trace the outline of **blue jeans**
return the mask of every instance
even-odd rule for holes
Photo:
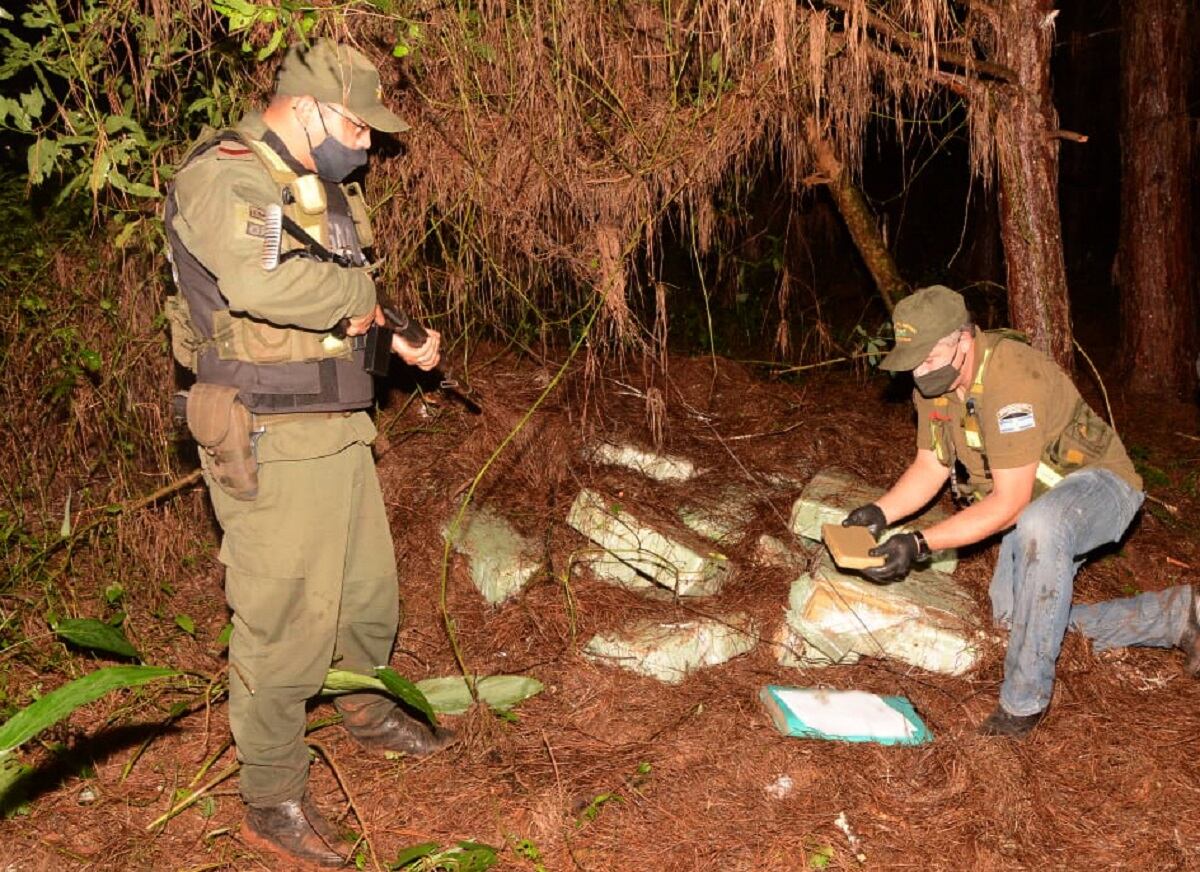
[[[1108,470],[1086,469],[1075,472],[1026,507],[1011,530],[1003,538],[990,589],[995,623],[1011,627],[999,704],[1012,715],[1031,715],[1044,710],[1050,703],[1056,662],[1067,627],[1072,626],[1091,639],[1097,649],[1128,646],[1172,647],[1178,643],[1185,629],[1192,593],[1188,586],[1102,603],[1072,607],[1073,578],[1089,552],[1121,538],[1141,506],[1144,495]]]

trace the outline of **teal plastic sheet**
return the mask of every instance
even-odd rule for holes
[[[776,727],[785,735],[804,738],[889,745],[920,745],[933,741],[933,735],[918,715],[908,699],[898,696],[884,696],[858,691],[844,691],[767,685],[760,691],[760,699]]]

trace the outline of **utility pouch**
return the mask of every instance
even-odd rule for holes
[[[163,314],[169,325],[173,356],[180,365],[191,372],[195,372],[199,353],[205,342],[194,327],[187,302],[181,293],[167,294],[164,303]]]
[[[1060,474],[1065,474],[1101,457],[1107,450],[1113,438],[1113,430],[1080,398],[1077,402],[1070,421],[1059,436],[1046,448],[1045,459]]]
[[[251,414],[238,398],[237,387],[198,382],[189,390],[187,400],[187,421],[190,432],[199,445],[205,465],[211,476],[224,491],[237,500],[254,500],[258,491],[257,463],[251,442]]]
[[[214,339],[218,356],[221,360],[236,360],[260,364],[274,364],[296,362],[309,362],[331,358],[350,357],[351,350],[348,344],[331,336],[312,331],[281,327],[246,317],[235,316],[228,310],[219,310],[213,314]]]
[[[390,328],[376,324],[371,327],[366,334],[364,347],[365,353],[363,368],[374,377],[385,378],[389,375],[392,353],[392,339],[395,332]]]

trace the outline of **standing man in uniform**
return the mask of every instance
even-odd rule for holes
[[[925,508],[949,480],[956,498],[972,501],[964,510],[924,530],[892,536],[870,552],[886,559],[882,566],[863,573],[878,584],[898,581],[933,552],[972,544],[1004,531],[990,590],[994,620],[1011,630],[999,703],[979,729],[985,735],[1023,737],[1044,717],[1051,698],[1056,661],[1066,629],[1071,625],[1090,638],[1097,649],[1139,645],[1184,648],[1190,673],[1200,673],[1200,604],[1192,587],[1186,585],[1122,600],[1072,607],[1073,578],[1089,551],[1122,538],[1143,502],[1142,483],[1115,432],[1088,407],[1067,375],[1054,362],[1010,332],[979,332],[972,324],[960,294],[936,285],[903,299],[894,310],[895,346],[880,365],[888,371],[913,371],[918,428],[916,457],[892,488],[875,503],[856,508],[843,523],[866,527],[878,541],[883,529]],[[958,482],[956,463],[968,470],[967,482]]]
[[[220,552],[234,628],[229,647],[230,720],[241,768],[247,840],[304,863],[340,866],[336,830],[318,811],[306,792],[305,703],[319,691],[329,666],[365,673],[389,663],[398,621],[398,586],[392,539],[370,448],[376,432],[367,410],[373,403],[373,378],[364,368],[364,335],[381,316],[366,250],[373,242],[360,186],[346,178],[366,163],[373,130],[393,134],[408,127],[382,104],[379,75],[368,59],[352,48],[323,40],[289,51],[279,71],[276,94],[264,112],[249,114],[232,130],[203,135],[186,156],[167,199],[165,222],[179,292],[168,307],[176,355],[197,374],[187,399],[188,425],[201,448],[201,460],[213,505],[224,534]],[[336,702],[351,735],[370,750],[427,754],[447,744],[451,735],[412,718],[382,695],[341,696]],[[391,349],[407,363],[428,371],[439,361],[439,335],[431,330],[418,348],[396,337]]]

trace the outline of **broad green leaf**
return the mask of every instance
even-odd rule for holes
[[[27,793],[29,774],[33,772],[33,767],[23,763],[14,755],[0,756],[0,810],[6,818],[24,801]]]
[[[108,174],[109,182],[117,189],[138,197],[156,198],[160,196],[159,192],[151,186],[130,180],[118,170],[112,168]]]
[[[481,843],[461,841],[454,846],[443,850],[437,842],[421,843],[402,850],[392,862],[385,864],[389,870],[403,870],[409,868],[439,870],[456,870],[456,872],[484,872],[494,866],[498,858],[497,848]]]
[[[378,691],[387,692],[387,688],[378,678],[344,670],[329,669],[321,691],[327,695],[337,695],[347,693],[365,691]]]
[[[2,7],[0,7],[0,20],[14,20],[12,14]]]
[[[78,708],[96,700],[113,690],[141,685],[160,679],[181,674],[176,670],[164,667],[138,666],[116,666],[102,668],[69,683],[48,694],[20,711],[0,727],[0,757],[8,753],[42,731],[68,716]]]
[[[224,648],[228,646],[233,632],[233,625],[231,622],[227,622],[217,638],[216,643],[218,648]]]
[[[118,250],[123,249],[127,246],[133,234],[140,225],[140,218],[125,225],[113,240],[113,246]]]
[[[14,102],[10,102],[8,108],[8,112],[12,117],[14,123],[20,132],[32,133],[32,122],[28,114],[24,109]]]
[[[120,131],[125,130],[141,135],[144,139],[144,133],[140,125],[133,119],[126,115],[108,115],[104,121],[104,127],[106,131],[110,136]]]
[[[277,28],[273,33],[271,38],[268,43],[259,50],[256,55],[256,60],[261,62],[275,53],[282,43],[284,36],[286,32],[284,28]]]
[[[239,16],[252,17],[255,12],[255,5],[245,0],[214,0],[213,7],[220,13],[227,16]]]
[[[100,190],[104,185],[107,179],[111,166],[111,159],[108,151],[104,150],[97,155],[92,166],[91,172],[88,177],[88,188],[94,194],[98,194]]]
[[[505,711],[543,690],[543,684],[535,678],[518,675],[496,675],[476,679],[476,689],[480,699],[499,711]],[[438,714],[460,715],[468,709],[472,701],[465,679],[461,676],[449,676],[422,680],[415,683],[415,689],[421,693],[432,710]],[[380,678],[344,670],[330,669],[324,682],[322,692],[327,695],[366,691],[392,692]]]
[[[109,653],[128,658],[140,659],[140,655],[129,641],[122,630],[95,619],[63,619],[54,626],[55,633],[61,638],[77,646]]]
[[[542,691],[544,685],[533,677],[517,675],[495,675],[477,679],[475,686],[479,698],[497,710],[506,711],[528,698]],[[444,714],[461,714],[469,708],[472,699],[465,679],[461,675],[421,680],[416,685],[422,692],[434,710]]]
[[[497,861],[497,849],[489,845],[473,842],[461,841],[457,844],[457,849],[446,853],[450,854],[459,853],[458,868],[461,872],[484,872],[492,867]]]
[[[196,630],[194,620],[189,616],[185,614],[177,614],[174,619],[177,626],[189,635],[194,637]]]
[[[21,105],[27,115],[32,119],[40,117],[41,112],[44,107],[45,103],[44,97],[40,88],[35,87],[30,91],[20,96]]]
[[[59,141],[40,138],[30,145],[27,154],[27,164],[29,179],[32,184],[41,184],[53,169],[57,158],[62,150]]]
[[[387,864],[388,868],[394,870],[399,870],[415,861],[429,856],[438,851],[440,846],[438,842],[427,842],[410,846],[400,851],[395,860]]]
[[[216,106],[216,102],[212,96],[204,96],[194,101],[184,110],[184,114],[188,115],[196,113]]]
[[[416,685],[401,676],[389,667],[377,667],[375,673],[391,694],[409,706],[423,713],[431,725],[437,725],[437,716],[424,695]]]

